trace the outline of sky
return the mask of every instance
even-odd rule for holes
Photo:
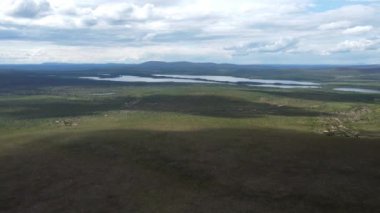
[[[380,0],[0,0],[0,64],[39,63],[49,62],[66,63],[137,63],[154,60],[167,61],[182,61],[251,64],[380,64]]]

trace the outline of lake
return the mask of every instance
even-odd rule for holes
[[[376,94],[380,94],[380,90],[365,89],[357,88],[336,88],[333,90],[339,91],[350,92],[365,93]]]
[[[290,85],[286,85],[270,84],[265,84],[261,85],[249,85],[247,86],[261,87],[274,88],[291,89],[317,89],[322,87],[316,86],[304,86]]]
[[[321,88],[319,83],[309,82],[305,81],[283,80],[252,79],[230,76],[191,75],[168,75],[156,74],[151,77],[146,77],[127,75],[115,77],[80,77],[83,79],[98,80],[105,81],[128,82],[133,82],[156,83],[208,83],[231,84],[244,83],[248,86],[260,87],[271,88],[294,89],[316,89]]]
[[[229,76],[220,76],[198,75],[159,75],[157,74],[153,76],[162,77],[163,77],[179,79],[191,79],[202,80],[218,82],[237,83],[248,83],[269,84],[275,84],[294,85],[317,86],[321,84],[317,83],[311,82],[302,81],[286,80],[276,80],[253,79],[237,77]]]
[[[82,79],[98,80],[105,81],[125,82],[135,82],[154,83],[213,83],[213,82],[197,80],[187,79],[166,78],[161,78],[145,77],[137,76],[125,75],[123,76],[116,77],[110,78],[90,77],[79,77]]]

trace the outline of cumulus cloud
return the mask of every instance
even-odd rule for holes
[[[295,46],[297,44],[297,40],[292,38],[281,38],[274,41],[257,42],[253,42],[239,46],[231,47],[226,48],[226,50],[230,50],[234,51],[234,55],[247,55],[251,53],[259,52],[266,53],[274,53],[283,52],[288,50]]]
[[[54,62],[59,62],[86,63],[113,62],[122,63],[141,62],[149,60],[160,60],[164,59],[169,61],[180,60],[184,60],[187,58],[197,61],[208,61],[207,57],[211,55],[215,57],[214,60],[218,58],[227,59],[228,55],[226,52],[220,49],[209,47],[204,47],[194,48],[191,46],[183,46],[179,47],[175,45],[157,45],[146,47],[131,47],[109,46],[105,47],[89,46],[64,46],[53,44],[46,42],[19,42],[9,41],[6,43],[0,43],[0,49],[8,49],[8,52],[0,51],[0,63],[3,63],[11,61],[14,63],[42,63],[47,61]]]
[[[7,1],[9,5],[7,13],[12,16],[20,17],[25,18],[33,18],[41,16],[47,15],[48,13],[51,9],[50,4],[48,1],[44,0],[15,0],[11,1]]]
[[[119,3],[115,4],[107,4],[98,6],[92,13],[96,18],[105,20],[108,24],[125,24],[129,21],[141,21],[146,20],[153,17],[154,13],[154,5],[150,4],[146,4],[141,6],[138,6],[134,4],[124,3]]]
[[[346,34],[356,34],[365,33],[370,31],[373,30],[373,26],[358,26],[350,28],[344,30],[343,33]]]
[[[334,48],[329,51],[331,53],[335,53],[352,52],[361,51],[372,50],[376,50],[380,48],[380,40],[376,39],[376,40],[365,39],[362,39],[358,40],[347,40],[340,43]]]
[[[318,29],[323,30],[334,30],[346,28],[351,26],[351,23],[348,21],[337,21],[339,22],[335,22],[325,23],[319,26]]]
[[[48,54],[57,62],[57,57],[67,58],[64,54],[72,50],[72,55],[90,61],[92,53],[99,62],[110,61],[113,56],[117,62],[124,57],[112,52],[119,48],[130,50],[127,59],[136,60],[153,58],[158,60],[177,59],[198,59],[223,62],[227,60],[244,63],[273,61],[271,57],[282,56],[281,61],[296,63],[295,59],[308,57],[317,60],[326,60],[321,55],[345,54],[347,58],[341,63],[349,63],[356,59],[351,53],[360,53],[367,54],[368,61],[374,61],[378,50],[378,40],[369,36],[380,35],[380,5],[362,1],[344,1],[336,7],[328,8],[317,0],[206,0],[84,0],[0,0],[0,43],[12,41],[14,47],[18,43],[30,46],[35,44],[50,46],[48,48],[41,47],[42,51],[32,54],[34,61],[49,60]],[[14,57],[8,57],[9,61],[27,57],[20,51],[13,51]],[[8,55],[12,48],[0,49],[0,55]],[[159,53],[153,50],[158,48],[164,53],[161,58]],[[99,52],[104,48],[104,60]],[[21,44],[16,47],[26,51]],[[80,47],[90,53],[84,54]],[[208,55],[202,53],[207,51]]]

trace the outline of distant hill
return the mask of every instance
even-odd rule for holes
[[[32,64],[8,65],[0,65],[0,72],[10,72],[19,71],[30,72],[55,73],[56,75],[77,76],[100,76],[106,74],[111,76],[128,75],[132,75],[149,76],[155,74],[176,74],[199,75],[228,75],[244,77],[270,79],[314,80],[325,81],[332,81],[341,77],[352,76],[349,78],[358,79],[364,79],[380,80],[380,65],[352,65],[348,66],[340,65],[259,65],[261,64],[253,65],[222,64],[212,63],[197,63],[181,61],[177,62],[150,61],[139,64],[78,64],[56,63]]]
[[[39,64],[0,64],[0,68],[4,69],[6,68],[28,70],[34,70],[38,69],[43,70],[55,69],[66,70],[84,69],[101,68],[129,67],[146,68],[155,68],[160,69],[167,68],[171,69],[180,68],[188,69],[192,68],[215,69],[226,69],[224,68],[233,69],[276,69],[299,69],[308,68],[317,69],[336,68],[375,69],[379,69],[380,65],[303,65],[291,64],[287,65],[267,64],[249,64],[245,65],[222,63],[218,63],[206,62],[202,63],[182,61],[176,62],[152,61],[147,61],[147,62],[136,64],[111,63],[97,64],[86,63],[82,64],[68,63],[50,62]]]

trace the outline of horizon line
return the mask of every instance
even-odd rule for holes
[[[249,66],[380,66],[380,62],[379,64],[359,64],[361,63],[353,64],[337,64],[339,63],[332,64],[334,63],[328,64],[329,63],[323,64],[305,64],[299,63],[301,64],[291,63],[287,64],[287,63],[272,64],[262,63],[231,63],[207,62],[185,61],[143,61],[145,62],[133,63],[125,63],[109,62],[97,63],[75,62],[52,62],[30,63],[0,63],[0,66],[20,66],[18,65],[24,66],[29,65],[33,66],[44,65],[141,65],[149,63],[163,63],[170,64],[179,63],[202,64],[226,65]]]

